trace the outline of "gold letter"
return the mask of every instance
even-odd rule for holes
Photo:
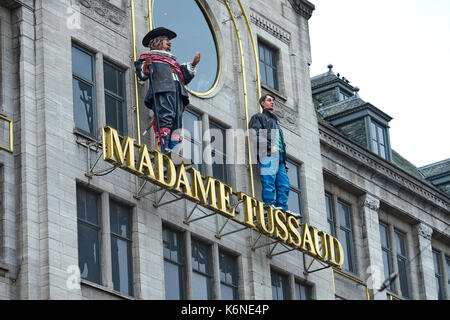
[[[273,207],[271,206],[264,206],[264,203],[260,201],[256,201],[257,205],[256,210],[256,215],[258,223],[264,233],[271,235],[274,233],[275,229],[274,218]],[[265,213],[265,212],[267,212],[267,217]],[[267,222],[267,227],[266,224],[266,220]]]
[[[300,235],[297,228],[298,228],[300,224],[298,220],[294,216],[290,216],[287,218],[289,233],[288,244],[292,244],[298,247],[300,246],[301,242]],[[294,240],[292,235],[294,235],[294,236],[296,240]]]
[[[178,167],[177,171],[177,175],[176,179],[175,188],[176,189],[185,193],[188,197],[193,198],[192,192],[184,165],[183,163]],[[183,190],[179,189],[181,184],[183,184],[184,185]]]
[[[283,242],[287,240],[289,236],[286,224],[286,215],[283,211],[279,210],[275,210],[275,226],[276,224],[275,232],[275,236],[280,238]],[[280,230],[280,228],[283,232],[283,235],[281,235]]]
[[[235,210],[234,207],[231,211],[227,211],[230,209],[230,194],[232,194],[232,188],[218,180],[216,180],[216,181],[218,185],[218,208],[221,212],[230,217],[234,218],[235,214]]]
[[[244,210],[244,219],[245,219],[244,223],[248,226],[256,230],[257,230],[256,226],[254,224],[254,218],[253,220],[254,214],[254,207],[257,200],[256,200],[250,196],[242,192],[238,192],[238,200],[244,200],[243,204]]]
[[[103,154],[104,160],[113,164],[118,165],[131,172],[136,173],[134,153],[134,145],[135,139],[130,137],[124,137],[122,145],[121,146],[119,136],[116,130],[108,126],[103,128],[106,132],[107,136],[106,143],[108,147],[106,154],[105,153],[105,146],[103,146]],[[126,166],[122,166],[125,159],[126,155]],[[114,154],[116,155],[117,159],[115,159]]]
[[[156,174],[156,178],[158,182],[162,185],[166,187],[173,187],[176,181],[176,176],[175,167],[172,161],[167,155],[163,154],[156,150],[151,150],[154,155]],[[164,176],[164,159],[167,165],[167,181],[165,181]]]
[[[208,176],[203,184],[203,179],[199,171],[193,168],[189,168],[188,171],[190,172],[191,178],[192,188],[192,192],[193,198],[197,199],[202,205],[209,206],[215,209],[217,209],[216,199],[215,184],[216,179]]]
[[[312,235],[316,252],[319,258],[324,259],[326,258],[327,254],[327,246],[325,238],[326,238],[325,233],[322,231],[319,232],[317,228],[313,227],[312,226],[313,233]],[[319,243],[319,233],[321,241]]]
[[[143,168],[146,167],[148,172],[147,177],[155,181],[155,177],[152,165],[148,151],[147,147],[145,144],[141,146],[140,150],[140,154],[138,164],[138,173],[141,174],[145,174],[145,172],[143,172]]]
[[[311,255],[316,256],[317,254],[315,251],[314,247],[314,243],[311,236],[309,229],[309,227],[307,223],[301,225],[302,229],[301,245],[301,249],[304,251],[309,251]],[[309,250],[306,249],[306,245],[310,246],[309,247]]]

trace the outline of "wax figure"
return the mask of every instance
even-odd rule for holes
[[[178,149],[181,138],[174,131],[182,128],[182,114],[189,102],[189,97],[185,86],[192,80],[195,75],[195,68],[200,60],[200,53],[197,52],[192,62],[180,65],[176,60],[176,56],[170,53],[171,47],[171,40],[176,37],[176,33],[163,27],[159,27],[148,32],[142,41],[143,46],[150,48],[150,52],[140,55],[139,59],[135,64],[137,76],[142,80],[150,79],[150,85],[144,101],[146,106],[154,111],[155,115],[153,122],[153,126],[159,146],[162,152],[179,151]]]
[[[292,214],[288,209],[288,201],[290,186],[287,174],[288,169],[286,165],[286,146],[284,142],[283,133],[279,125],[279,120],[273,113],[274,109],[275,97],[268,93],[260,98],[259,103],[263,109],[263,113],[258,113],[252,116],[249,123],[249,128],[255,130],[256,134],[253,138],[256,142],[258,150],[258,159],[260,170],[260,176],[262,188],[262,199],[265,204],[280,208]]]

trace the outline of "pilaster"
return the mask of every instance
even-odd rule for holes
[[[430,300],[437,300],[437,290],[435,280],[435,275],[433,258],[432,247],[432,235],[433,231],[431,227],[423,223],[419,223],[416,227],[417,237],[418,242],[417,255],[414,262],[417,264],[417,268],[421,276],[419,276],[419,299]]]

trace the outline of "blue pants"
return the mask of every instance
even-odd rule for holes
[[[285,165],[278,152],[270,154],[272,156],[267,156],[261,159],[259,164],[260,166],[260,175],[262,187],[262,200],[267,205],[272,205],[276,207],[280,207],[284,210],[288,210],[288,206],[287,204],[289,195],[290,187]]]

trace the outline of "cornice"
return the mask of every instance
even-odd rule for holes
[[[126,12],[117,7],[109,2],[105,0],[76,0],[80,9],[81,13],[89,17],[108,28],[125,37],[127,36],[127,27],[124,21],[126,21]]]
[[[261,14],[257,13],[253,8],[250,13],[250,21],[254,24],[272,35],[282,41],[286,43],[289,43],[291,39],[291,34],[280,26],[273,22],[268,19]]]
[[[289,0],[292,6],[296,13],[304,17],[309,20],[312,16],[312,12],[315,10],[315,6],[313,4],[306,0]]]
[[[370,154],[363,149],[339,134],[327,128],[322,124],[319,123],[319,133],[321,142],[325,143],[334,149],[361,163],[379,174],[384,176],[391,181],[416,194],[422,198],[431,202],[435,205],[448,211],[450,211],[450,203],[446,197],[430,187],[428,185],[398,168]]]

